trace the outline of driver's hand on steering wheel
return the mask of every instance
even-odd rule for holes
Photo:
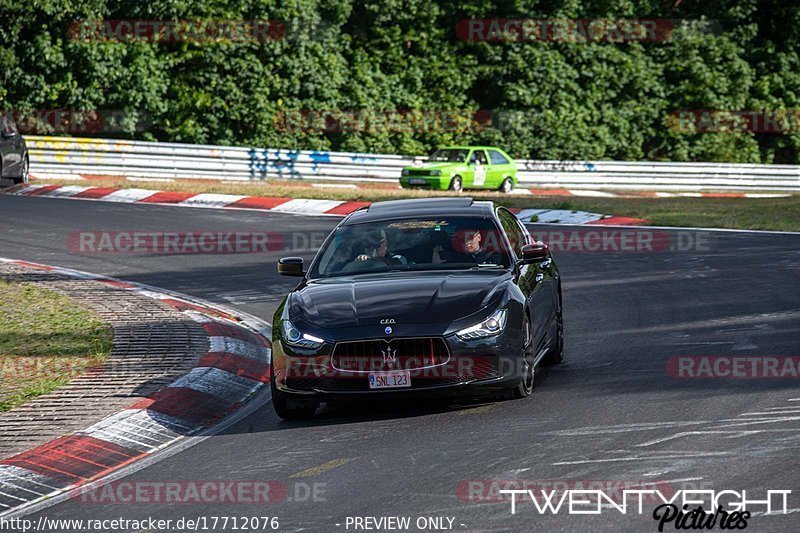
[[[362,254],[355,258],[359,261],[366,261],[370,259],[368,255],[366,254]]]

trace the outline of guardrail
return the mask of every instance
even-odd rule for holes
[[[269,179],[332,180],[397,182],[402,167],[422,163],[426,158],[412,158],[395,155],[362,153],[272,149],[117,140],[26,136],[30,153],[32,174],[53,174],[107,175],[140,178],[208,178],[228,180],[253,181]],[[800,166],[708,163],[518,160],[520,185],[527,187],[590,189],[669,190],[800,191]]]

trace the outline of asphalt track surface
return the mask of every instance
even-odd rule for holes
[[[462,490],[467,480],[510,479],[564,481],[573,488],[581,481],[663,482],[676,489],[743,490],[762,500],[766,490],[791,490],[787,514],[750,517],[748,531],[796,531],[800,529],[800,383],[797,379],[674,379],[667,374],[667,361],[674,356],[800,356],[800,235],[712,233],[702,250],[644,253],[561,253],[556,255],[563,277],[568,363],[539,371],[534,395],[524,400],[453,405],[438,403],[383,404],[322,410],[312,422],[281,423],[269,405],[217,435],[130,475],[125,481],[275,480],[286,485],[289,498],[279,503],[260,505],[135,504],[105,505],[67,501],[36,513],[32,518],[165,519],[206,516],[278,516],[281,531],[355,531],[345,527],[347,516],[405,516],[454,518],[453,531],[657,531],[657,523],[650,515],[655,505],[646,503],[642,515],[606,509],[599,515],[538,514],[531,504],[521,504],[513,516],[508,502],[470,502]],[[89,271],[168,288],[237,307],[271,321],[273,309],[294,282],[275,273],[275,259],[285,253],[231,255],[87,254],[71,251],[66,243],[73,232],[101,230],[204,231],[294,231],[325,235],[339,219],[263,213],[0,196],[0,255]],[[303,499],[307,487],[317,484],[317,501]],[[313,250],[298,254],[311,259]]]

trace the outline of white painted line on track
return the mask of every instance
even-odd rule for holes
[[[220,336],[209,336],[210,346],[209,352],[226,352],[246,357],[253,359],[264,360],[265,354],[269,355],[269,348],[241,340]]]
[[[223,399],[231,403],[242,402],[256,390],[264,384],[250,379],[240,377],[227,371],[211,367],[196,367],[170,385],[170,387],[185,387]]]
[[[81,186],[65,185],[67,186],[62,186],[57,189],[45,193],[41,196],[54,197],[70,197],[78,194],[92,188],[87,186]]]
[[[602,191],[572,189],[568,190],[571,196],[581,197],[595,197],[604,198],[611,197],[609,198],[617,197],[617,194]]]
[[[352,189],[358,189],[359,187],[354,184],[341,184],[319,183],[312,183],[310,186],[318,188],[329,188]]]
[[[122,203],[133,203],[153,195],[160,191],[145,189],[138,189],[132,188],[130,189],[121,189],[104,196],[97,200]]]
[[[214,207],[219,208],[236,202],[248,196],[241,195],[221,194],[202,193],[191,197],[179,203],[178,205],[198,207]]]
[[[343,201],[307,199],[294,199],[270,209],[270,211],[281,212],[288,212],[302,214],[319,214],[324,213],[346,202]]]

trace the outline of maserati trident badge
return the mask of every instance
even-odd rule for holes
[[[393,366],[396,362],[396,349],[392,351],[391,347],[387,347],[386,350],[381,350],[382,356],[383,354],[383,359],[384,365],[389,366]]]

